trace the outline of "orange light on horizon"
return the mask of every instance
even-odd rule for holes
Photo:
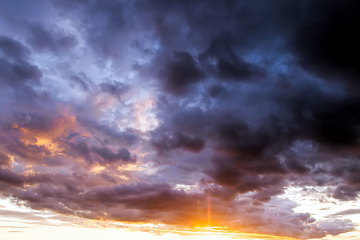
[[[219,226],[198,226],[188,227],[184,226],[170,225],[159,223],[140,222],[136,223],[130,222],[125,222],[121,221],[115,222],[103,220],[87,220],[87,227],[95,228],[108,229],[118,229],[116,228],[126,229],[131,232],[149,232],[161,236],[167,236],[168,234],[180,236],[176,239],[203,239],[204,236],[207,239],[230,239],[253,240],[298,240],[297,238],[282,236],[249,232],[244,232],[232,228]]]
[[[211,201],[210,197],[207,197],[207,216],[208,226],[211,226]]]
[[[236,239],[243,240],[298,240],[295,238],[266,234],[243,232],[239,230],[226,227],[217,226],[197,227],[189,227],[177,225],[168,225],[163,223],[145,222],[139,222],[113,221],[102,219],[86,219],[76,216],[67,216],[60,225],[58,221],[54,222],[57,215],[59,220],[63,218],[55,213],[46,211],[42,214],[41,212],[31,210],[26,207],[20,208],[9,201],[2,201],[1,204],[14,211],[24,212],[28,213],[32,212],[37,216],[50,217],[44,226],[40,223],[29,223],[31,228],[24,229],[26,238],[22,238],[19,232],[19,239],[30,239],[44,233],[51,233],[55,226],[59,227],[57,229],[66,235],[72,232],[75,234],[86,234],[90,232],[99,234],[97,236],[106,236],[108,240],[117,239],[122,236],[126,239],[157,240],[181,240],[185,239],[190,240],[199,240],[203,239],[210,240],[232,240]],[[45,234],[41,240],[54,239],[52,234]],[[94,235],[90,234],[88,240],[98,239]],[[46,228],[50,228],[52,231],[46,231]],[[18,234],[12,234],[14,237]],[[39,232],[34,230],[39,229]],[[72,238],[75,235],[71,234]],[[9,220],[5,218],[3,220]]]

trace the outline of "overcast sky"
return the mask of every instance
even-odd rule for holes
[[[4,219],[14,217],[16,223],[35,215],[47,219],[48,213],[55,214],[65,225],[95,220],[106,223],[123,222],[161,224],[170,229],[209,226],[227,227],[237,231],[307,239],[312,238],[339,239],[343,236],[359,237],[360,215],[358,196],[360,189],[360,68],[359,1],[311,0],[178,0],[50,0],[5,0],[0,2],[0,198],[4,203],[0,205],[0,233],[16,233],[16,225],[8,225]],[[22,240],[37,235],[29,232]]]

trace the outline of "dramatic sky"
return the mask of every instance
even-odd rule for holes
[[[0,5],[0,238],[5,240],[62,239],[191,239],[234,239],[360,239],[360,68],[360,2],[347,0],[60,0],[1,0]]]

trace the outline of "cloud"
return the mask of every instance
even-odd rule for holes
[[[317,220],[309,213],[295,213],[296,203],[279,198],[289,186],[327,186],[334,201],[357,200],[360,189],[358,157],[360,126],[357,59],[358,39],[353,31],[358,4],[353,1],[277,1],[269,5],[267,1],[165,1],[146,1],[54,1],[27,11],[20,9],[18,14],[5,14],[0,23],[5,29],[0,39],[0,177],[0,193],[36,209],[48,209],[64,214],[93,219],[142,222],[146,221],[180,225],[206,225],[208,199],[212,207],[212,223],[241,230],[305,238],[323,237],[329,234],[336,235],[354,229],[353,224],[346,220],[337,220],[335,215],[328,221]],[[16,12],[13,4],[0,4],[11,13]]]
[[[122,160],[120,161],[131,161],[133,160],[130,155],[130,152],[126,149],[125,148],[119,149],[117,153],[114,153],[112,152],[107,148],[104,147],[102,148],[95,149],[95,152],[105,160],[110,162]]]
[[[10,210],[0,209],[0,213],[3,217],[16,218],[20,220],[26,220],[31,221],[34,223],[42,223],[46,224],[47,222],[46,218],[44,218],[35,214],[31,213],[15,211]],[[18,227],[12,226],[10,227],[12,228],[16,228]],[[20,226],[19,228],[21,228]]]
[[[204,148],[205,142],[204,140],[198,137],[192,137],[184,135],[180,133],[176,133],[174,134],[165,134],[161,136],[157,137],[153,137],[153,143],[152,143],[159,152],[169,151],[170,150],[180,148],[188,151],[197,152],[201,151]]]
[[[200,80],[204,78],[204,74],[197,65],[193,57],[187,52],[182,52],[178,51],[173,53],[173,55],[170,59],[166,59],[164,69],[160,73],[160,78],[162,78],[164,82],[163,84],[165,89],[170,92],[176,95],[182,94],[186,92],[190,86],[197,82],[202,81]]]
[[[128,91],[128,86],[120,82],[114,82],[112,83],[104,82],[100,84],[100,86],[101,90],[105,92],[115,96],[115,97],[119,97]]]
[[[215,39],[210,45],[210,47],[200,55],[200,59],[205,69],[206,69],[213,74],[220,80],[231,81],[248,80],[257,75],[262,71],[251,64],[246,62],[242,59],[238,57],[236,52],[231,48],[231,43],[228,42],[227,39]]]
[[[32,23],[29,26],[29,32],[28,41],[32,47],[36,50],[46,50],[55,52],[59,52],[73,46],[77,43],[76,39],[72,36],[61,31],[55,27],[47,28],[40,24]]]
[[[7,57],[15,59],[23,59],[28,57],[30,53],[29,49],[27,48],[19,42],[10,38],[5,36],[1,36],[0,41],[0,46],[2,53],[3,54]]]
[[[86,74],[82,73],[78,73],[80,74],[72,75],[70,78],[71,83],[73,83],[78,86],[78,87],[84,91],[89,91],[92,83],[87,77]]]
[[[0,181],[3,182],[7,183],[13,185],[11,184],[17,185],[21,185],[23,184],[25,180],[23,176],[15,173],[15,172],[6,169],[0,168]]]
[[[360,209],[346,209],[348,210],[344,210],[333,214],[330,216],[343,216],[356,214],[360,214]]]
[[[0,83],[10,86],[14,87],[22,84],[29,81],[38,82],[42,75],[41,71],[39,70],[37,66],[33,65],[27,61],[29,54],[29,50],[21,43],[17,41],[5,36],[1,36],[0,41],[0,51],[5,56],[0,56],[0,69],[1,67]]]
[[[359,7],[358,1],[347,1],[340,4],[335,1],[315,1],[313,2],[304,4],[304,9],[298,13],[300,21],[295,24],[296,30],[293,35],[291,43],[297,58],[301,64],[312,71],[329,79],[337,78],[349,83],[353,86],[357,88],[357,84],[359,76],[357,65],[357,57],[359,53],[358,37],[353,34],[354,27],[354,23],[359,20],[355,12]]]
[[[10,161],[10,160],[9,156],[5,154],[0,152],[0,166],[3,165],[9,165]]]

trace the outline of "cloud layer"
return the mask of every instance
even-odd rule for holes
[[[358,1],[274,1],[214,1],[210,0],[186,1],[42,1],[28,2],[20,0],[0,3],[0,26],[3,30],[0,41],[0,194],[10,196],[35,209],[49,209],[60,213],[95,219],[143,222],[159,222],[177,225],[208,225],[207,203],[211,201],[211,224],[232,227],[241,230],[305,238],[335,235],[352,230],[354,226],[350,221],[337,219],[335,214],[327,221],[318,221],[308,213],[295,213],[295,203],[280,197],[289,186],[328,187],[327,196],[337,201],[355,200],[360,190],[359,165],[360,105],[359,86],[359,40],[356,33],[359,5]],[[352,214],[351,209],[338,214]]]

